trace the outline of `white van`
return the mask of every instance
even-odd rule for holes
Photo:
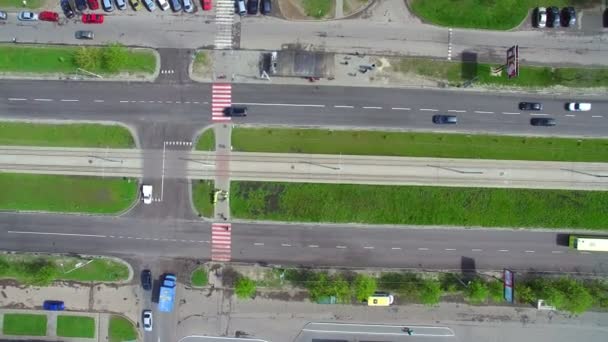
[[[238,14],[241,16],[245,16],[247,12],[246,11],[245,1],[243,0],[237,0],[237,4]]]

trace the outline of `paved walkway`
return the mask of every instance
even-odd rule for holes
[[[108,333],[109,323],[109,317],[112,315],[108,313],[98,313],[66,311],[48,311],[32,309],[33,310],[9,309],[0,309],[0,326],[3,327],[4,316],[8,314],[22,314],[45,315],[47,316],[46,336],[23,336],[7,335],[3,334],[3,331],[0,327],[0,336],[0,340],[8,339],[12,340],[25,339],[29,340],[33,338],[44,341],[55,341],[60,340],[66,342],[101,341],[109,341]],[[95,332],[95,338],[74,338],[57,336],[57,320],[58,316],[80,316],[94,318],[95,324],[94,330]]]
[[[595,190],[608,190],[608,163],[547,162],[529,161],[398,157],[266,153],[230,152],[230,124],[221,124],[216,127],[217,152],[170,151],[168,157],[188,160],[185,176],[189,179],[214,179],[216,188],[224,193],[224,197],[229,198],[230,180],[305,182],[367,184],[431,185],[441,186]],[[137,150],[18,147],[0,147],[0,171],[26,173],[89,175],[109,177],[140,177],[142,173],[142,152]],[[215,219],[222,222],[230,218],[228,199],[216,203]],[[181,167],[174,170],[168,164],[163,177],[172,179],[183,178],[184,172]],[[146,151],[145,156],[162,155],[162,151]]]

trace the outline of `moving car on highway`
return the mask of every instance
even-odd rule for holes
[[[76,39],[85,39],[90,40],[94,39],[94,33],[91,31],[79,30],[81,31],[76,31],[75,36]]]
[[[433,123],[438,124],[456,124],[457,122],[458,121],[456,116],[450,115],[434,115],[432,118]]]
[[[520,102],[519,105],[519,109],[522,110],[539,111],[543,109],[543,107],[541,103],[531,102]]]
[[[571,102],[566,104],[566,108],[570,111],[590,111],[591,109],[591,103],[577,102]]]
[[[531,125],[536,126],[555,126],[556,124],[556,120],[552,118],[532,118],[530,121]]]
[[[38,19],[38,15],[32,12],[28,11],[21,11],[18,16],[18,20],[23,21],[37,21]]]
[[[39,13],[38,18],[39,20],[46,21],[56,22],[59,21],[59,14],[55,12],[49,11],[44,11]]]

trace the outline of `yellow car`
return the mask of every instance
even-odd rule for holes
[[[139,1],[140,0],[129,0],[130,3],[133,9],[136,11],[141,7],[141,5]]]

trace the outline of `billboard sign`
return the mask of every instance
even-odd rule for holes
[[[507,61],[506,63],[507,75],[509,79],[519,76],[519,63],[518,46],[516,45],[514,46],[513,46],[507,50]]]
[[[504,270],[504,297],[507,302],[512,303],[513,303],[514,276],[512,271],[505,269]]]

